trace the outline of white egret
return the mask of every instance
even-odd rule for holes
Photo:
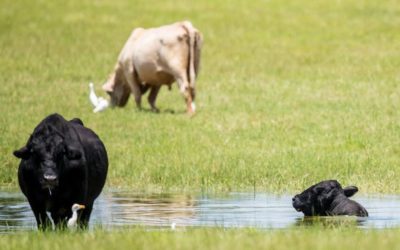
[[[102,97],[97,97],[96,93],[95,95],[94,86],[92,82],[90,84],[89,82],[89,87],[90,91],[89,96],[90,101],[95,108],[94,108],[93,112],[95,113],[100,112],[104,110],[109,106],[109,101]]]
[[[72,211],[72,215],[70,219],[69,219],[67,223],[67,227],[72,229],[76,228],[77,224],[77,220],[78,216],[77,211],[81,209],[83,209],[86,207],[83,205],[78,204],[74,203],[71,209]]]
[[[94,107],[97,107],[98,103],[98,98],[95,93],[94,90],[94,85],[91,81],[89,84],[90,93],[89,94],[89,98],[91,102]]]
[[[93,111],[95,113],[100,112],[106,109],[109,105],[109,104],[108,100],[104,99],[103,97],[99,97],[98,100],[98,104]]]

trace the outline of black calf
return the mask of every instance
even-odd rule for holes
[[[365,208],[358,203],[348,198],[354,195],[358,190],[358,188],[354,186],[350,186],[343,189],[339,183],[335,180],[326,180],[328,181],[323,181],[308,188],[300,194],[293,196],[292,203],[293,207],[299,212],[303,212],[305,216],[326,216],[341,215],[368,216],[368,213]]]

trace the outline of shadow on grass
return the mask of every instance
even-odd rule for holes
[[[186,114],[186,111],[184,110],[178,110],[178,111],[171,109],[160,110],[160,109],[156,111],[150,108],[141,108],[141,109],[136,111],[141,112],[148,113],[157,115],[170,114],[178,114],[176,115]]]

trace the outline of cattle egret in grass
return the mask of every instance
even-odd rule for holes
[[[72,215],[70,219],[68,220],[67,225],[68,228],[75,229],[77,225],[77,220],[78,216],[77,211],[81,209],[83,209],[86,207],[83,205],[77,204],[73,204],[72,209]]]
[[[91,81],[91,83],[89,83],[89,87],[90,91],[89,98],[93,106],[96,107],[98,103],[98,99],[94,91],[94,85]]]
[[[98,113],[96,112],[100,112],[104,110],[109,106],[109,102],[104,98],[103,97],[99,97],[98,100],[98,104],[93,111],[93,112]]]
[[[106,109],[109,105],[109,103],[105,98],[101,97],[97,97],[94,90],[94,85],[91,81],[91,83],[89,83],[89,87],[90,91],[89,96],[90,101],[95,108],[94,108],[93,112],[98,113],[96,112],[100,112]]]

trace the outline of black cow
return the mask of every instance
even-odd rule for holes
[[[303,212],[305,216],[323,216],[346,215],[351,215],[365,217],[369,215],[365,208],[358,203],[347,198],[354,195],[358,190],[358,188],[354,186],[350,186],[343,189],[337,180],[328,180],[327,181],[323,181],[308,188],[300,194],[293,196],[292,203],[293,207],[299,212]]]
[[[53,114],[43,119],[34,130],[26,145],[18,150],[14,151],[14,155],[21,159],[18,172],[19,187],[27,198],[35,216],[39,230],[52,225],[45,211],[49,211],[55,225],[59,228],[65,227],[66,221],[72,214],[71,208],[74,203],[85,205],[85,209],[79,211],[78,227],[85,228],[88,224],[94,201],[101,192],[106,180],[108,165],[108,159],[105,147],[97,135],[91,130],[85,127],[80,119],[76,118],[70,121],[65,120],[60,114]]]

